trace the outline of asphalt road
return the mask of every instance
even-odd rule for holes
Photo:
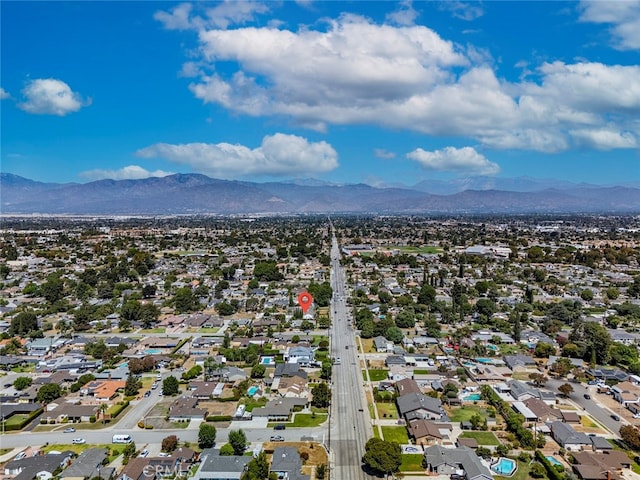
[[[182,441],[197,443],[198,429],[142,430],[137,428],[129,430],[119,429],[116,424],[113,429],[91,430],[78,430],[73,433],[62,433],[62,431],[37,433],[29,432],[2,435],[0,442],[3,448],[11,448],[33,446],[39,446],[47,444],[70,444],[73,438],[84,438],[88,444],[111,444],[113,434],[129,434],[137,445],[148,444],[160,444],[164,438],[170,435],[175,435]],[[242,428],[249,442],[257,443],[269,441],[271,436],[277,434],[284,437],[285,441],[300,441],[302,437],[313,437],[320,441],[326,430],[325,426],[315,428],[292,428],[282,431],[275,431],[270,428],[262,428],[256,429]],[[220,446],[227,442],[229,430],[240,428],[234,425],[231,429],[217,429],[216,444]]]
[[[332,376],[332,402],[330,416],[330,436],[329,446],[333,454],[332,479],[365,479],[372,478],[364,473],[361,467],[361,459],[366,441],[373,436],[371,421],[366,402],[362,376],[353,329],[349,325],[350,313],[346,301],[347,297],[344,272],[340,263],[341,256],[338,244],[334,234],[332,241],[331,258],[331,283],[334,294],[332,299],[331,310],[333,314],[331,333],[331,357],[340,359],[339,364],[334,364]]]
[[[614,434],[619,436],[619,430],[621,426],[627,424],[620,414],[622,407],[614,411],[607,408],[603,408],[596,398],[595,387],[586,386],[582,384],[570,383],[574,390],[569,397],[570,401],[589,413],[590,415]],[[568,382],[565,380],[549,379],[545,385],[546,388],[557,393],[559,386]],[[614,414],[620,416],[622,420],[616,421],[610,416]],[[585,399],[584,394],[589,394],[592,399]]]

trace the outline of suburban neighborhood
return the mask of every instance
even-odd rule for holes
[[[0,467],[5,479],[147,480],[164,478],[227,479],[286,479],[365,478],[382,475],[450,479],[532,478],[597,480],[640,479],[640,222],[637,217],[511,218],[303,217],[284,218],[6,218],[0,246],[0,392],[1,408]]]

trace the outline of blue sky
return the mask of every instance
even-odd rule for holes
[[[264,181],[314,177],[331,182],[411,185],[423,180],[476,176],[553,178],[598,184],[640,182],[640,1],[516,1],[452,2],[285,1],[281,2],[1,2],[1,170],[45,182],[84,182],[105,178],[121,179],[195,172],[217,178]]]

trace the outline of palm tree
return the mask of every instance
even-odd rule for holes
[[[108,405],[105,403],[103,403],[99,406],[99,410],[101,414],[103,426],[105,424],[106,418],[106,412],[108,409]]]

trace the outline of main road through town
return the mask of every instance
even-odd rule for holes
[[[351,328],[350,315],[346,301],[347,297],[345,276],[340,261],[341,254],[334,231],[332,232],[331,265],[331,283],[333,294],[331,307],[332,321],[330,332],[331,354],[334,360],[332,379],[332,400],[330,411],[328,445],[333,457],[331,479],[364,479],[373,478],[363,472],[361,459],[366,441],[373,436],[372,427],[364,390],[363,381],[353,329]]]

